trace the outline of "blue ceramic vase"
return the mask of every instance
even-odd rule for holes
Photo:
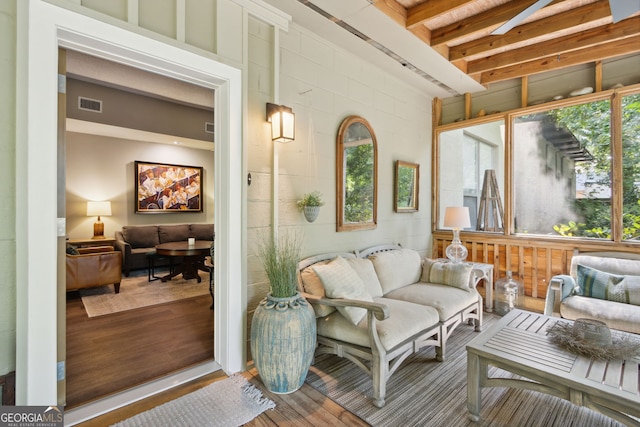
[[[314,311],[310,305],[298,292],[294,297],[276,298],[268,294],[266,298],[262,300],[256,309],[253,318],[251,328],[251,350],[254,364],[264,384],[270,392],[281,394],[287,394],[298,390],[303,384],[312,361],[316,343],[316,323]]]

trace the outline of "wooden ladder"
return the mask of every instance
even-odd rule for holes
[[[495,170],[487,169],[485,172],[481,197],[476,226],[476,230],[481,231],[502,231],[504,226],[503,222],[504,214],[498,186],[495,174]]]

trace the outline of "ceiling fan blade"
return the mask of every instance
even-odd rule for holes
[[[616,23],[640,11],[640,0],[609,0],[610,9],[613,17],[613,22]]]
[[[509,31],[521,22],[537,11],[544,7],[554,0],[538,0],[538,1],[525,9],[512,18],[504,24],[499,27],[490,34],[494,35],[503,35]],[[624,2],[625,0],[621,0]]]

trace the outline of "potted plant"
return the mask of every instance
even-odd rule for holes
[[[269,391],[280,394],[287,394],[298,390],[303,384],[312,361],[316,343],[316,324],[314,311],[310,305],[300,294],[297,289],[297,267],[301,252],[302,240],[299,232],[284,232],[277,240],[263,234],[258,250],[259,256],[270,283],[270,291],[255,310],[251,326],[251,350],[254,364],[263,382]]]
[[[302,199],[297,202],[298,209],[304,212],[305,217],[308,222],[314,222],[318,216],[320,208],[324,203],[322,200],[322,194],[318,191],[313,191],[313,192],[304,194]]]

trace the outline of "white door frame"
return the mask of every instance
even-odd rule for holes
[[[16,389],[16,405],[55,405],[57,401],[56,318],[56,299],[57,237],[65,234],[64,219],[57,218],[56,202],[57,184],[57,135],[58,47],[64,47],[161,74],[215,90],[216,147],[215,152],[215,177],[216,267],[215,359],[227,374],[246,369],[245,331],[246,299],[243,290],[246,279],[246,265],[242,256],[246,229],[243,201],[244,189],[242,185],[244,173],[242,130],[242,71],[211,59],[39,0],[18,1],[16,97]]]

